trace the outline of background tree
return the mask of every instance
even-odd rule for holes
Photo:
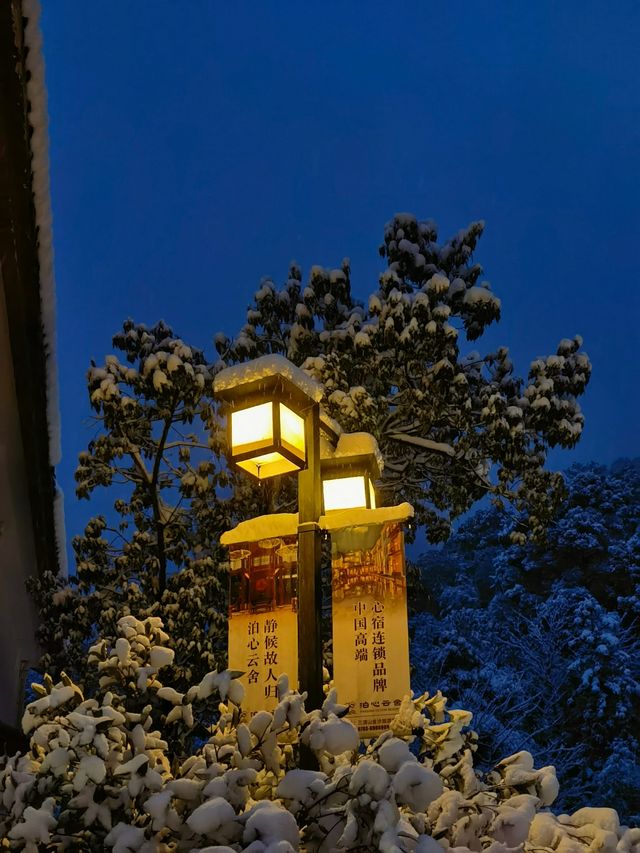
[[[188,682],[212,668],[226,656],[226,636],[224,555],[218,544],[219,535],[230,523],[226,504],[217,495],[229,485],[229,476],[220,461],[221,433],[210,396],[211,371],[201,351],[186,345],[162,322],[151,328],[128,321],[113,340],[114,349],[126,357],[123,363],[117,355],[108,355],[103,366],[92,365],[88,372],[88,389],[95,422],[95,436],[80,456],[76,476],[78,498],[89,498],[98,487],[109,489],[114,511],[93,517],[73,543],[76,568],[68,586],[60,579],[48,577],[32,584],[43,617],[39,637],[46,654],[42,664],[56,677],[62,669],[80,678],[85,689],[93,671],[85,668],[87,646],[97,636],[114,637],[117,620],[128,612],[140,617],[161,616],[175,643],[177,676]]]
[[[524,748],[557,767],[562,791],[562,807],[569,808],[589,795],[592,802],[612,801],[625,818],[634,821],[640,813],[640,749],[636,722],[640,717],[640,643],[638,625],[640,578],[638,547],[640,516],[640,463],[626,459],[608,469],[594,464],[573,466],[567,473],[568,497],[548,530],[546,544],[510,545],[503,519],[495,509],[473,515],[441,550],[427,553],[421,560],[423,582],[434,590],[431,612],[414,616],[412,651],[415,686],[420,689],[441,688],[451,699],[477,709],[476,722],[480,734],[478,763],[490,765],[501,752]]]
[[[610,610],[621,609],[630,621],[637,617],[636,605],[640,591],[640,460],[618,460],[610,469],[596,464],[574,465],[568,472],[569,492],[561,512],[548,529],[546,544],[529,543],[524,548],[504,550],[496,567],[496,581],[509,595],[515,595],[520,586],[527,592],[545,596],[559,582],[568,587],[586,587],[600,604]]]

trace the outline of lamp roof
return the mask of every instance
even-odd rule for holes
[[[322,455],[322,461],[329,463],[340,460],[355,459],[365,457],[373,461],[378,472],[376,477],[383,471],[384,461],[377,442],[374,436],[366,432],[340,433],[335,449],[329,448]]]
[[[319,522],[320,528],[331,533],[353,527],[372,525],[379,525],[389,522],[403,523],[414,517],[414,509],[411,504],[404,502],[394,506],[374,508],[354,508],[334,511],[320,517]]]
[[[241,522],[234,528],[223,533],[220,537],[220,543],[226,546],[246,542],[251,542],[266,538],[292,536],[298,535],[298,513],[276,513],[257,517]]]
[[[214,393],[222,398],[232,396],[232,392],[245,386],[255,386],[262,380],[280,378],[289,383],[305,396],[315,402],[319,402],[324,394],[323,386],[300,368],[281,355],[273,354],[260,357],[256,359],[222,369],[214,378]]]
[[[342,432],[342,428],[336,420],[329,416],[325,409],[321,405],[320,412],[320,417],[321,429],[328,433],[330,437],[334,442],[337,441]]]

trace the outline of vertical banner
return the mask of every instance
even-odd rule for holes
[[[339,702],[350,706],[350,717],[363,737],[374,737],[385,731],[396,714],[404,696],[410,693],[407,604],[403,530],[400,522],[386,521],[381,524],[363,524],[332,532],[332,596],[334,680]],[[376,510],[363,511],[375,516]]]
[[[277,682],[280,675],[286,673],[293,688],[297,686],[298,661],[297,622],[297,536],[290,535],[245,542],[235,542],[229,549],[230,570],[228,644],[229,669],[244,672],[240,679],[246,691],[243,707],[250,715],[259,710],[272,710],[277,704]]]

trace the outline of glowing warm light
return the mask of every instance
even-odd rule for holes
[[[282,403],[280,403],[280,424],[281,438],[283,445],[292,452],[304,459],[305,455],[305,446],[304,423],[303,418],[298,415]]]
[[[369,489],[370,503],[370,509],[375,509],[377,505],[376,502],[376,498],[374,486],[370,479],[368,482]]]
[[[260,480],[299,470],[305,465],[305,428],[304,419],[284,404],[269,401],[235,411],[230,412],[231,449],[235,464]]]
[[[272,402],[267,402],[231,413],[231,432],[232,452],[235,454],[270,446],[273,442],[273,419]]]
[[[367,486],[367,480],[363,475],[347,477],[327,479],[323,481],[324,512],[333,510],[357,508],[366,508],[367,504],[366,490]]]
[[[279,475],[299,470],[301,466],[292,462],[277,452],[272,452],[266,454],[260,455],[244,460],[235,462],[237,465],[260,480]]]

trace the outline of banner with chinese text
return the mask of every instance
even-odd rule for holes
[[[387,521],[381,524],[365,524],[332,533],[332,599],[334,680],[339,702],[350,706],[350,717],[363,737],[374,737],[385,731],[396,714],[404,696],[410,693],[407,605],[403,530],[400,523]]]
[[[236,542],[230,547],[229,636],[229,669],[244,672],[240,678],[246,692],[243,709],[251,715],[259,710],[272,710],[277,703],[277,683],[279,676],[286,673],[292,688],[297,687],[298,662],[297,599],[297,535],[269,537],[249,542]]]

